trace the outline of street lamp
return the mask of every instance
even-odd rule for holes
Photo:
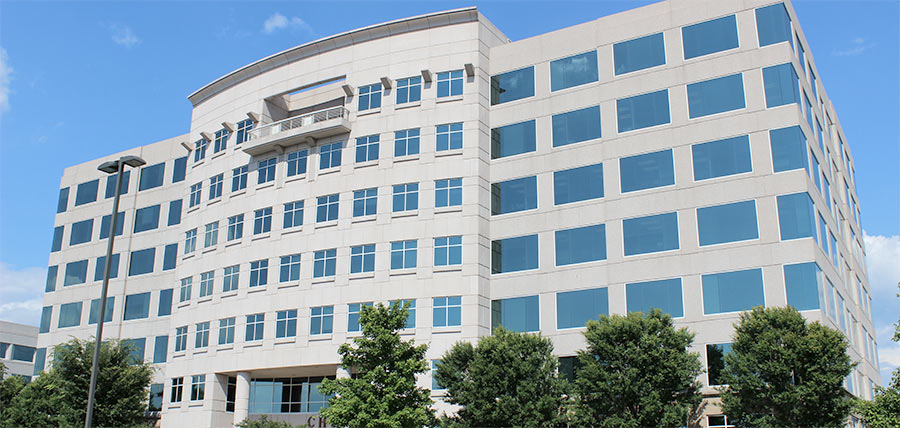
[[[112,253],[116,227],[119,202],[121,191],[122,179],[125,165],[135,168],[147,164],[142,158],[135,156],[122,156],[118,160],[108,161],[99,165],[98,170],[108,174],[116,173],[115,198],[114,196],[112,215],[110,222],[109,238],[106,255],[103,281],[102,285],[98,320],[95,341],[95,348],[93,356],[91,376],[85,423],[85,428],[91,428],[95,392],[99,368],[99,356],[102,339],[103,325],[105,321],[105,311],[110,273]]]

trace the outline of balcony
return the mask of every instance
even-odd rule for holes
[[[346,108],[339,106],[288,118],[274,123],[262,125],[250,131],[248,140],[244,144],[243,151],[251,155],[258,155],[272,151],[280,151],[287,147],[305,142],[313,143],[318,139],[350,132],[349,112]]]

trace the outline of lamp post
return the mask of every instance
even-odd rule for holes
[[[121,192],[122,179],[125,165],[137,168],[147,163],[142,158],[135,156],[122,156],[118,160],[108,161],[98,166],[98,170],[108,174],[116,173],[115,191],[108,243],[105,261],[104,275],[102,284],[99,311],[99,319],[97,325],[88,400],[87,405],[85,423],[85,428],[91,428],[95,392],[99,368],[99,357],[102,340],[103,327],[105,320],[105,311],[110,273],[112,253],[117,221],[118,208]]]

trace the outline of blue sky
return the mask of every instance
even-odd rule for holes
[[[394,19],[475,4],[509,39],[518,40],[650,3],[645,1],[549,2],[324,2],[51,2],[4,2],[0,2],[0,245],[0,319],[36,324],[39,314],[59,181],[64,167],[188,132],[191,108],[187,95],[218,77],[265,56],[325,36]],[[900,366],[900,346],[888,342],[890,324],[898,319],[900,301],[895,296],[900,275],[900,98],[898,56],[900,1],[805,1],[793,3],[824,85],[833,101],[855,159],[859,193],[882,362],[885,367]]]

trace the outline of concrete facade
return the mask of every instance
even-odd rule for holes
[[[0,321],[0,360],[6,367],[6,376],[16,375],[28,380],[31,380],[34,370],[34,356],[36,349],[38,330],[36,327],[4,321]]]
[[[571,356],[584,346],[581,328],[557,328],[557,292],[605,287],[610,315],[626,313],[626,284],[681,277],[683,315],[675,321],[697,333],[693,350],[706,357],[706,344],[728,343],[739,312],[705,314],[701,275],[761,268],[765,306],[787,305],[783,265],[816,262],[845,304],[829,317],[825,307],[837,297],[821,300],[821,309],[803,311],[805,316],[844,331],[851,340],[851,357],[861,363],[847,381],[848,392],[869,399],[873,385],[880,385],[851,153],[823,84],[807,77],[818,74],[808,48],[802,57],[796,43],[808,46],[789,3],[784,3],[792,24],[791,41],[759,47],[755,9],[774,4],[765,0],[723,1],[670,0],[512,43],[473,7],[404,19],[322,39],[260,60],[207,85],[188,97],[194,105],[189,134],[112,155],[139,154],[150,165],[166,162],[161,186],[138,191],[140,171],[133,171],[121,205],[126,225],[114,248],[120,255],[118,277],[109,284],[115,307],[104,337],[145,339],[145,359],[153,361],[156,337],[167,336],[165,357],[153,382],[162,384],[162,426],[229,426],[257,413],[250,406],[251,383],[257,379],[298,378],[305,389],[319,377],[347,375],[337,367],[337,347],[359,333],[348,331],[350,304],[415,299],[415,327],[403,331],[404,337],[429,344],[428,359],[438,359],[456,341],[471,341],[491,333],[493,300],[538,295],[538,331],[553,340],[558,356]],[[89,301],[99,295],[99,281],[92,281],[97,257],[105,254],[105,240],[98,240],[101,218],[112,210],[96,160],[66,169],[60,185],[70,193],[54,224],[63,227],[61,251],[51,252],[49,264],[62,279],[68,263],[88,259],[88,281],[66,287],[55,277],[45,296],[45,306],[52,308],[37,345],[46,350],[72,336],[89,338],[96,326],[88,324]],[[697,208],[755,200],[758,238],[710,246],[699,243]],[[823,199],[815,181],[802,169],[774,173],[769,130],[799,125],[833,185],[830,200]],[[832,234],[840,234],[834,258],[814,238],[781,240],[777,196],[807,191]],[[747,134],[753,166],[749,172],[700,181],[693,180],[692,145]],[[677,250],[625,256],[622,221],[665,212],[677,212]],[[686,85],[741,72],[745,108],[690,119]],[[815,100],[811,114],[826,127],[822,151],[801,103],[767,108],[762,69],[787,62],[799,71],[800,92]],[[674,184],[633,192],[621,192],[620,159],[666,149],[673,150]],[[734,14],[739,42],[736,48],[684,60],[682,27]],[[556,231],[605,224],[605,252],[603,260],[557,266],[553,242]],[[617,99],[668,89],[669,123],[626,132],[617,130]],[[603,197],[562,205],[554,204],[554,172],[599,163],[603,165]],[[617,75],[613,69],[615,43],[663,32],[665,64]],[[602,137],[554,148],[553,115],[599,105]],[[517,272],[492,273],[492,249],[496,240],[537,234],[538,267]],[[492,216],[492,183],[536,176],[536,208]],[[597,80],[560,90],[551,90],[550,62],[586,52],[598,54]],[[492,129],[534,119],[536,150],[492,160]],[[492,105],[492,76],[533,66],[533,96]],[[460,325],[433,326],[435,297],[460,296]],[[435,266],[435,237],[461,236],[461,263]],[[436,180],[462,179],[461,204],[437,206]],[[392,211],[394,185],[418,183],[416,210]],[[392,243],[416,241],[416,267],[392,268]],[[437,151],[439,125],[462,123],[462,148]],[[395,156],[395,130],[419,129],[418,154]],[[350,273],[353,247],[374,244],[374,271]],[[315,423],[308,388],[291,413],[270,412],[296,423]],[[124,321],[125,296],[150,292],[148,315]],[[354,216],[354,191],[377,188],[377,213]],[[129,275],[130,253],[155,247],[152,273]],[[414,77],[422,78],[420,101],[397,103],[398,80]],[[134,233],[135,210],[160,204],[158,227]],[[455,71],[463,77],[461,95],[438,96],[438,74]],[[100,177],[98,201],[73,207],[78,185]],[[83,305],[77,325],[59,328],[60,305],[80,301]],[[379,135],[378,156],[357,161],[357,138]],[[382,83],[380,107],[359,110],[363,87]],[[318,197],[337,194],[337,219],[317,219]],[[69,246],[73,223],[94,219],[89,242]],[[302,224],[284,228],[284,204],[303,201]],[[334,249],[334,275],[317,275],[316,253]],[[322,149],[343,142],[340,166],[323,168]],[[267,285],[251,285],[251,262],[268,260]],[[264,314],[262,340],[248,340],[247,315]],[[281,259],[299,254],[299,276],[281,280]],[[331,306],[332,332],[312,334],[322,317],[312,309]],[[280,334],[279,312],[295,310],[295,336]],[[233,343],[218,344],[220,320],[234,318]],[[271,229],[254,233],[256,210],[271,208]],[[289,162],[298,150],[307,150],[306,172],[289,174]],[[243,214],[243,237],[229,239],[229,218]],[[169,202],[184,200],[179,223],[167,225]],[[159,314],[161,290],[173,290],[171,315]],[[173,183],[174,159],[187,157],[184,180]],[[174,266],[163,270],[165,246],[178,243]],[[233,170],[247,165],[246,188],[233,187]],[[238,142],[238,124],[253,121],[252,139]],[[205,375],[203,399],[191,399],[192,381]],[[197,347],[197,325],[208,322],[208,344]],[[182,400],[172,401],[173,379],[183,378]],[[216,131],[230,130],[224,149],[216,150]],[[196,229],[196,250],[185,252],[186,235]],[[237,265],[237,288],[232,290],[225,269]],[[207,226],[216,222],[217,239],[205,242]],[[209,193],[217,175],[222,174],[221,194]],[[275,158],[274,179],[270,180],[264,163]],[[182,302],[181,290],[189,277],[192,291]],[[175,345],[184,326],[187,330],[184,349]],[[199,202],[193,205],[192,185],[200,184]],[[432,387],[430,373],[419,380],[422,387]],[[333,110],[338,116],[304,116]],[[210,280],[213,292],[198,297]],[[206,139],[205,157],[196,155]]]

